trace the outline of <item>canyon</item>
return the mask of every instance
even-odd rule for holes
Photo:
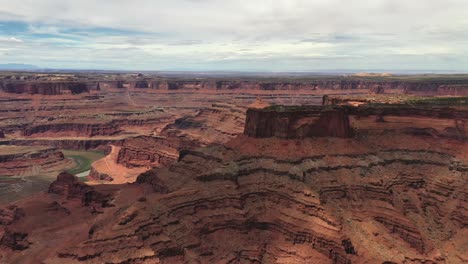
[[[250,91],[254,90],[261,91],[292,91],[309,90],[317,92],[346,90],[356,92],[368,91],[372,93],[399,93],[419,95],[448,95],[467,96],[468,81],[464,77],[448,79],[426,79],[384,78],[373,78],[362,76],[351,76],[347,77],[327,76],[316,78],[291,79],[268,78],[264,80],[244,78],[234,79],[229,77],[223,78],[197,78],[196,80],[183,78],[174,78],[159,76],[132,75],[130,79],[125,76],[94,76],[94,80],[80,76],[70,76],[55,78],[23,76],[14,77],[5,75],[0,85],[0,90],[8,93],[54,95],[62,95],[88,93],[92,91],[115,89],[145,89],[157,91],[175,92],[180,91]]]
[[[3,205],[0,209],[0,262],[13,263],[360,263],[463,263],[467,261],[468,178],[468,79],[465,75],[445,76],[399,76],[377,77],[348,76],[276,77],[177,77],[152,74],[116,73],[61,74],[3,73],[0,84],[0,176],[5,179],[21,176],[33,178],[43,172],[52,176],[47,188]],[[105,157],[89,163],[89,175],[84,177],[70,172],[80,158],[70,159],[69,150],[102,152]]]

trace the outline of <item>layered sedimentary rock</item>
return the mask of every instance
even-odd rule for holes
[[[15,206],[0,209],[0,262],[11,263],[424,263],[462,263],[468,260],[465,252],[467,211],[466,186],[467,169],[466,112],[460,107],[380,106],[368,101],[345,103],[350,106],[304,107],[275,107],[245,111],[257,98],[264,102],[252,104],[263,108],[269,104],[303,104],[320,103],[322,94],[375,93],[365,96],[394,98],[394,94],[461,94],[464,84],[457,81],[395,81],[355,80],[339,77],[324,80],[236,79],[203,78],[184,80],[136,75],[110,75],[90,89],[92,94],[63,97],[2,94],[0,125],[8,136],[0,144],[16,142],[86,148],[112,144],[110,154],[92,165],[89,186],[64,173],[50,187],[50,192],[16,202]],[[27,136],[18,132],[41,125],[49,125]],[[81,124],[100,125],[96,130],[84,128]],[[116,125],[118,133],[105,129],[108,124]],[[53,127],[62,124],[80,124],[76,126]],[[84,129],[85,133],[68,131]]]
[[[61,149],[81,150],[85,150],[98,149],[105,150],[109,149],[109,145],[120,145],[122,140],[123,139],[89,139],[83,138],[85,139],[17,139],[5,141],[1,141],[0,145],[6,145],[29,146],[49,146]]]
[[[412,107],[408,105],[400,105],[358,106],[343,105],[337,106],[317,107],[313,106],[295,107],[270,107],[262,109],[248,109],[244,135],[260,138],[270,137],[289,138],[299,138],[320,136],[325,137],[350,137],[352,133],[382,132],[386,131],[399,132],[437,137],[457,138],[463,140],[468,138],[465,126],[468,121],[468,111],[461,109],[454,109],[439,107]]]
[[[0,176],[30,176],[39,175],[43,173],[48,174],[66,169],[73,166],[73,162],[65,158],[62,152],[55,148],[45,147],[34,147],[4,146],[0,146]]]
[[[31,136],[37,134],[50,133],[54,133],[57,137],[61,133],[67,136],[85,136],[89,137],[98,136],[102,136],[115,135],[121,131],[118,125],[111,123],[103,124],[73,123],[48,123],[50,124],[45,124],[29,127],[23,130],[22,135],[25,136]]]
[[[117,158],[117,162],[128,167],[168,165],[177,160],[178,156],[178,152],[181,147],[180,142],[174,139],[157,137],[143,136],[132,138],[124,140],[121,147]]]
[[[153,85],[145,85],[149,88],[157,89],[178,90],[249,90],[270,91],[287,90],[291,91],[308,90],[314,91],[327,90],[347,90],[351,91],[356,90],[367,91],[373,93],[401,93],[431,96],[436,95],[468,95],[468,85],[463,81],[441,81],[437,82],[431,81],[375,81],[373,80],[345,78],[341,80],[324,78],[322,79],[299,82],[294,80],[274,81],[244,80],[195,80],[173,81],[161,81],[153,83]]]
[[[16,93],[20,94],[23,93],[30,94],[53,95],[73,94],[77,94],[86,93],[90,91],[90,86],[93,84],[81,82],[36,82],[32,81],[30,82],[20,82],[4,83],[1,90],[8,93]]]
[[[304,90],[321,92],[329,90],[348,91],[358,91],[374,93],[401,93],[431,96],[438,95],[468,95],[468,82],[463,78],[454,78],[436,80],[432,79],[427,80],[423,77],[413,80],[407,80],[400,78],[387,79],[383,77],[378,80],[370,78],[353,76],[343,77],[339,76],[315,78],[305,78],[301,81],[291,78],[273,78],[269,80],[261,78],[197,78],[191,79],[181,78],[177,79],[146,76],[133,76],[121,77],[117,75],[110,79],[108,75],[95,75],[92,80],[79,76],[69,77],[70,80],[49,81],[28,79],[29,80],[18,80],[6,79],[0,82],[0,90],[9,93],[20,93],[50,95],[79,94],[94,90],[125,89],[148,89],[160,91],[233,91],[297,91]]]
[[[138,181],[139,185],[123,189],[115,200],[120,202],[116,207],[103,209],[99,220],[89,227],[88,237],[80,243],[60,246],[49,256],[46,263],[74,262],[81,263],[118,262],[167,263],[194,262],[247,263],[403,263],[411,260],[415,263],[436,262],[456,263],[464,260],[459,253],[445,251],[447,246],[460,239],[456,231],[464,224],[459,221],[468,215],[458,207],[465,207],[463,177],[466,173],[466,164],[453,165],[458,159],[452,154],[411,146],[395,150],[389,142],[387,146],[379,145],[380,137],[370,138],[368,142],[336,138],[327,139],[313,138],[298,140],[275,140],[240,137],[226,147],[216,146],[183,154],[179,162],[166,169],[156,169],[142,175]],[[272,151],[283,147],[295,152],[294,156],[282,158]],[[405,136],[402,140],[418,141],[423,146],[432,140]],[[344,144],[351,144],[353,149],[339,149]],[[463,150],[463,146],[454,146],[453,153]],[[144,185],[150,186],[153,191],[149,193]],[[246,145],[252,146],[247,149],[238,147]]]
[[[24,210],[14,205],[10,205],[5,208],[0,208],[0,225],[9,225],[17,221],[23,217],[25,216]]]
[[[261,138],[269,137],[273,136],[283,138],[300,138],[317,136],[322,137],[351,137],[351,132],[348,115],[345,109],[341,108],[331,108],[325,109],[322,107],[309,107],[305,108],[297,107],[293,107],[286,109],[282,107],[271,107],[260,109],[248,109],[244,133],[249,136]]]
[[[86,206],[91,205],[98,205],[102,207],[105,207],[109,205],[110,197],[99,192],[94,190],[94,188],[82,182],[74,175],[70,174],[65,171],[57,176],[57,179],[53,182],[50,185],[48,192],[59,196],[63,197],[68,200],[73,200],[75,199],[81,201],[82,204]]]
[[[411,122],[414,127],[430,125],[436,129],[447,126],[447,120],[465,119],[465,111],[452,109],[407,109],[399,107],[371,109],[335,106],[319,108],[314,107],[257,109],[248,113],[244,134],[225,144],[181,152],[178,162],[143,173],[137,180],[136,184],[121,186],[113,198],[115,207],[101,207],[90,214],[71,208],[69,214],[53,205],[73,226],[78,235],[71,242],[64,242],[52,248],[41,242],[46,230],[58,227],[56,223],[50,222],[27,232],[19,228],[21,223],[34,220],[28,218],[28,212],[37,212],[33,204],[24,203],[25,217],[9,226],[6,245],[11,249],[4,259],[15,261],[32,252],[43,252],[39,260],[50,263],[298,263],[462,263],[468,260],[463,251],[467,215],[466,182],[468,167],[466,156],[467,141],[459,137],[450,138],[441,146],[439,138],[417,133],[408,133],[389,121],[374,121],[390,126],[378,132],[368,122],[352,123],[357,116],[361,119],[378,113],[389,120],[388,116],[397,116],[400,120],[412,116],[420,119]],[[51,192],[75,199],[89,190],[72,176],[66,175],[60,177],[51,187]],[[305,133],[304,127],[314,127],[319,131],[331,132],[316,124],[334,124],[333,117],[342,120],[343,115],[349,118],[348,128],[354,131],[342,138],[331,135]],[[274,120],[293,120],[286,133]],[[127,147],[131,149],[153,139],[141,137]],[[87,224],[79,225],[74,215],[79,214]],[[146,157],[151,157],[150,149],[142,147]],[[132,157],[139,157],[132,155],[124,156],[124,162],[130,162]],[[55,239],[68,241],[66,237],[58,234]],[[276,130],[284,131],[277,135]]]
[[[464,84],[459,84],[461,85],[442,85],[438,87],[437,91],[437,95],[445,95],[464,96],[468,96],[468,85]]]
[[[468,132],[465,125],[468,121],[468,111],[445,108],[431,107],[420,107],[418,108],[402,105],[401,106],[379,107],[353,107],[347,108],[350,116],[350,125],[356,131],[397,131],[412,134],[417,134],[435,137],[439,137],[456,138],[465,141],[468,137]]]

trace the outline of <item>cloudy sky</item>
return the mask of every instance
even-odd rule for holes
[[[24,63],[50,68],[85,69],[168,70],[299,71],[342,70],[427,70],[468,71],[468,0],[462,0],[124,0],[0,0],[0,63]]]

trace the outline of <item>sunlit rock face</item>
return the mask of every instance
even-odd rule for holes
[[[5,135],[0,141],[0,175],[3,180],[38,167],[54,174],[49,187],[34,196],[0,207],[0,263],[347,263],[463,263],[468,261],[465,253],[467,216],[466,181],[468,166],[466,122],[468,118],[462,99],[446,96],[412,104],[420,95],[462,95],[466,90],[465,84],[456,80],[421,81],[349,77],[298,79],[226,78],[166,78],[133,74],[91,74],[86,76],[47,76],[4,80],[0,85],[0,129]],[[106,156],[92,163],[87,182],[63,171],[71,168],[61,149],[103,150]],[[68,84],[86,83],[87,89],[73,91]],[[33,83],[53,83],[47,87]],[[5,84],[16,87],[7,91]]]
[[[70,175],[61,175],[50,187],[52,191],[36,201],[27,201],[17,204],[21,210],[21,217],[5,226],[2,255],[6,259],[14,261],[34,256],[30,252],[42,251],[41,261],[51,263],[272,263],[461,263],[465,260],[463,250],[467,213],[466,209],[467,139],[447,133],[466,120],[466,110],[421,108],[332,106],[328,107],[273,107],[248,111],[244,133],[225,143],[181,151],[177,162],[141,174],[134,184],[111,187],[107,185],[85,186]],[[135,160],[152,162],[152,157],[162,156],[148,146],[161,144],[157,139],[140,137],[128,142],[120,160],[129,166],[135,166]],[[45,239],[50,229],[59,227],[77,234],[72,240],[65,232],[54,236],[60,243],[51,248]],[[47,215],[53,220],[34,224],[34,229],[25,225]],[[418,129],[430,127],[434,134],[414,133]],[[5,216],[15,215],[9,208]],[[396,122],[393,117],[406,121]]]

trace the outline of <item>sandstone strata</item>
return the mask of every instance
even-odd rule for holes
[[[180,142],[166,138],[159,138],[155,137],[141,136],[141,137],[125,139],[121,147],[117,159],[117,163],[123,164],[128,167],[149,166],[168,165],[177,160],[180,146]]]
[[[401,119],[411,117],[413,127],[430,125],[436,130],[465,117],[465,111],[452,109],[406,109],[401,107],[372,109],[334,106],[320,109],[314,107],[257,109],[249,111],[244,134],[225,144],[182,151],[178,161],[167,167],[156,168],[140,175],[135,184],[122,186],[113,195],[114,207],[101,207],[90,214],[71,208],[69,215],[57,205],[47,207],[68,218],[79,233],[72,243],[62,243],[50,248],[42,239],[51,228],[57,228],[58,223],[50,222],[26,233],[19,228],[21,221],[32,221],[37,215],[28,220],[28,212],[38,212],[32,204],[24,203],[25,217],[9,226],[4,245],[13,250],[4,256],[9,260],[18,260],[30,251],[44,253],[38,258],[46,263],[185,263],[441,263],[462,263],[468,260],[463,251],[467,211],[465,179],[467,175],[466,141],[459,137],[447,138],[444,145],[437,144],[441,139],[418,133],[408,133],[399,125],[393,124],[388,116],[396,116]],[[51,193],[72,200],[82,200],[91,189],[69,175],[61,175],[51,187]],[[347,116],[353,132],[345,137],[336,137],[331,134],[304,133],[306,126],[330,133],[318,125],[334,123],[332,118]],[[362,122],[362,118],[379,114],[387,121],[373,120],[383,126],[382,131],[376,131],[372,122]],[[288,119],[291,124],[286,132],[276,133],[279,127],[274,119]],[[79,213],[89,224],[79,225],[73,216]],[[133,156],[129,154],[124,160],[129,163]],[[56,239],[68,241],[59,233]],[[341,114],[333,115],[338,109]]]
[[[33,81],[29,82],[7,82],[2,85],[2,91],[9,93],[23,93],[32,94],[51,95],[74,94],[79,94],[89,92],[89,84],[81,82],[36,82]]]
[[[253,137],[261,138],[270,137],[289,138],[320,137],[350,137],[352,133],[398,132],[438,137],[456,138],[463,140],[468,139],[465,125],[468,121],[468,111],[439,107],[414,107],[406,105],[353,106],[344,105],[338,106],[316,107],[312,106],[296,107],[270,107],[262,109],[248,109],[244,134]]]
[[[102,207],[108,206],[109,202],[109,197],[98,192],[94,190],[94,188],[84,183],[79,181],[77,177],[71,174],[65,172],[58,175],[56,180],[52,182],[49,188],[48,192],[59,196],[63,197],[68,200],[73,200],[75,199],[81,201],[82,204],[87,206],[96,204]]]
[[[244,133],[249,136],[261,138],[274,136],[282,138],[300,138],[317,136],[322,137],[351,137],[351,129],[349,123],[349,118],[345,109],[339,108],[331,108],[325,109],[321,107],[309,107],[305,108],[295,107],[288,108],[278,107],[270,107],[262,109],[249,109],[247,113],[247,118]]]
[[[73,95],[104,90],[137,90],[176,91],[244,91],[252,90],[263,91],[295,91],[306,90],[319,92],[328,90],[349,91],[363,91],[373,93],[401,93],[431,96],[438,95],[453,95],[464,96],[468,95],[468,83],[464,78],[442,80],[426,79],[422,77],[418,80],[406,80],[402,78],[392,78],[382,77],[378,80],[361,76],[312,78],[302,81],[286,78],[269,80],[241,78],[234,79],[230,78],[175,79],[156,77],[137,77],[133,76],[125,78],[115,77],[118,79],[108,80],[108,76],[96,75],[93,80],[87,79],[83,80],[78,77],[71,77],[72,80],[49,81],[39,80],[20,80],[4,79],[0,84],[0,90],[8,93],[52,95]]]
[[[98,136],[113,135],[121,132],[118,126],[114,124],[94,124],[66,123],[59,123],[55,124],[51,123],[52,124],[46,124],[34,126],[26,129],[22,132],[23,136],[31,136],[36,134],[51,133],[57,134],[62,133],[68,136],[74,135],[79,136],[85,136],[89,137]]]
[[[72,161],[65,158],[62,152],[54,148],[44,147],[30,147],[8,146],[0,146],[0,176],[33,176],[43,174],[48,174],[60,171],[73,165]]]

